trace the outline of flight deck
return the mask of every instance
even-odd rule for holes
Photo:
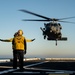
[[[12,61],[1,62],[0,65],[0,75],[18,75],[16,74],[21,75],[75,75],[75,62],[73,61],[56,61],[58,60],[55,61],[51,60],[53,61],[47,60],[29,60],[31,61],[27,60],[29,61],[24,61],[24,70],[20,70],[18,66],[17,69],[13,69],[12,64],[13,64]]]

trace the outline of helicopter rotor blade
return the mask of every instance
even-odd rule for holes
[[[47,22],[50,20],[46,20],[34,19],[24,19],[21,21],[38,21],[45,22],[43,21]],[[75,22],[63,21],[58,20],[58,22],[70,23],[75,24]]]
[[[21,9],[20,11],[31,14],[42,18],[46,19],[50,21],[52,21],[52,19],[41,15],[31,12],[30,11]]]
[[[50,21],[48,20],[44,20],[32,19],[24,19],[21,21]]]
[[[64,21],[60,21],[60,19],[58,22],[70,23],[75,24],[75,22]]]
[[[75,18],[75,16],[71,17],[70,17],[58,19],[58,20],[62,20],[67,19]]]
[[[24,21],[56,21],[68,23],[72,23],[75,24],[75,22],[62,21],[60,20],[68,19],[75,18],[75,16],[71,17],[63,18],[58,19],[54,18],[49,18],[45,16],[37,14],[27,10],[21,9],[22,10],[18,10],[20,11],[31,14],[32,15],[40,17],[45,19],[47,20],[41,20],[31,19],[33,20],[29,19],[23,20]]]

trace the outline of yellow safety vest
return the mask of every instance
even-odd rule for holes
[[[24,50],[26,45],[25,43],[26,41],[25,42],[25,37],[21,36],[18,36],[13,38],[13,43],[12,41],[14,49],[17,50]]]

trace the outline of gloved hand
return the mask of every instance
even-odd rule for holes
[[[3,41],[1,38],[0,41]]]
[[[24,50],[24,54],[26,54],[26,50]]]
[[[35,39],[32,39],[33,42]]]

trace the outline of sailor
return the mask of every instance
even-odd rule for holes
[[[19,65],[20,69],[23,69],[23,58],[25,53],[26,55],[26,50],[27,46],[26,48],[26,42],[31,42],[35,40],[35,39],[30,40],[25,38],[25,37],[21,35],[23,35],[23,31],[21,30],[17,30],[19,31],[14,34],[14,38],[7,39],[3,40],[5,39],[0,39],[0,41],[7,42],[12,42],[13,54],[13,68],[15,68],[16,70],[17,66],[17,58],[19,58]],[[17,47],[16,45],[17,43]],[[19,42],[21,43],[18,43]]]
[[[22,71],[23,69],[23,64],[24,52],[26,55],[26,40],[24,36],[23,35],[23,31],[22,30],[18,30],[18,36],[13,38],[12,44],[13,46],[13,68],[17,68],[17,57],[19,60],[19,67]],[[36,40],[34,39],[32,40],[30,41],[32,41]]]

